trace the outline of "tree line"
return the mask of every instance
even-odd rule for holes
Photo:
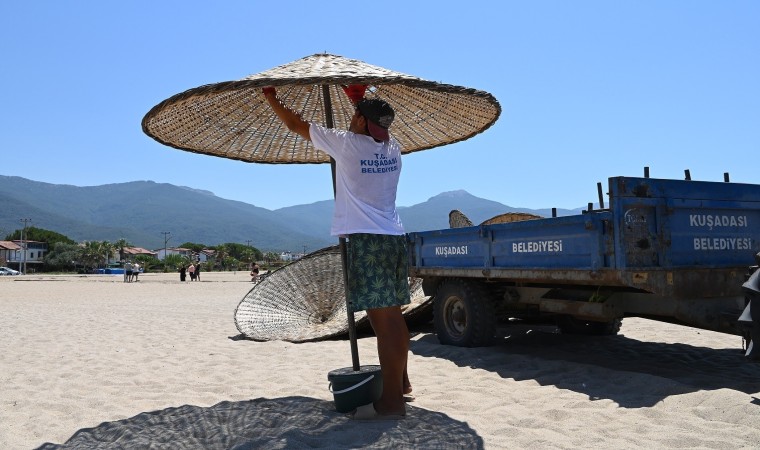
[[[238,243],[226,243],[213,246],[189,242],[183,243],[178,247],[192,250],[193,256],[169,254],[162,261],[151,255],[127,255],[125,249],[135,246],[123,238],[114,242],[106,241],[86,241],[78,243],[64,235],[56,232],[35,227],[27,227],[24,232],[24,240],[43,242],[47,244],[48,250],[44,256],[44,263],[40,271],[51,272],[55,271],[88,273],[98,269],[122,265],[125,261],[130,260],[138,262],[146,272],[172,272],[197,261],[201,251],[209,250],[213,251],[213,256],[204,266],[204,270],[247,270],[255,262],[262,262],[268,265],[276,264],[280,259],[278,254],[274,252],[263,253],[258,248]],[[17,230],[5,237],[5,240],[21,240],[21,230]],[[112,259],[117,253],[119,257],[116,263]]]

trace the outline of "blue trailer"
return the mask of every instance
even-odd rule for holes
[[[741,291],[760,249],[760,185],[626,177],[609,178],[609,208],[585,211],[580,215],[408,233],[410,276],[422,278],[425,294],[434,296],[434,322],[439,340],[446,345],[477,346],[490,344],[500,320],[511,318],[539,318],[555,320],[561,331],[568,333],[613,334],[619,330],[621,320],[627,316],[639,316],[749,337],[746,327],[736,321],[750,302]],[[760,323],[760,317],[754,317],[755,329]]]

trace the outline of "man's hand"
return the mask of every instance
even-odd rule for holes
[[[364,97],[365,91],[368,86],[361,84],[355,84],[353,85],[343,85],[341,86],[344,92],[349,98],[354,105],[361,101]]]
[[[273,111],[289,130],[291,130],[305,139],[310,140],[309,127],[310,127],[309,123],[303,120],[300,115],[287,107],[276,97],[276,91],[274,87],[270,86],[262,87],[262,93]]]

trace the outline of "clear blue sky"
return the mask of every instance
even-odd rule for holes
[[[619,1],[427,1],[341,2],[172,1],[13,1],[0,6],[1,159],[0,174],[59,184],[87,186],[145,180],[188,186],[271,209],[333,198],[328,165],[259,165],[189,153],[161,145],[141,133],[141,119],[152,106],[172,95],[200,85],[237,79],[316,53],[329,52],[423,78],[490,91],[500,102],[504,111],[494,127],[467,141],[406,156],[397,205],[410,207],[444,191],[462,190],[515,207],[578,207],[597,200],[596,183],[618,175],[641,176],[646,165],[656,178],[682,178],[686,168],[695,180],[722,181],[724,171],[735,181],[760,184],[760,2],[747,0]]]

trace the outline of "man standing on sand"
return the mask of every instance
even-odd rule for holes
[[[132,280],[132,275],[133,267],[131,261],[128,260],[125,264],[124,267],[125,272],[124,277],[124,281],[127,282],[131,282]]]
[[[132,268],[132,277],[135,282],[139,281],[139,275],[141,266],[138,262],[134,262]]]
[[[335,210],[331,230],[332,236],[346,236],[348,255],[347,268],[349,281],[348,294],[354,311],[366,310],[371,325],[377,337],[377,346],[383,381],[383,393],[376,402],[361,406],[354,412],[352,418],[359,420],[404,418],[406,411],[403,395],[411,391],[406,369],[409,346],[409,334],[400,306],[410,303],[406,246],[404,231],[395,207],[395,202],[401,166],[400,147],[397,141],[389,136],[388,129],[394,118],[394,113],[389,103],[376,99],[363,99],[365,86],[356,85],[343,88],[356,107],[348,131],[331,129],[304,121],[297,113],[284,106],[278,99],[274,88],[264,88],[263,92],[271,108],[288,128],[336,160],[336,179]]]

